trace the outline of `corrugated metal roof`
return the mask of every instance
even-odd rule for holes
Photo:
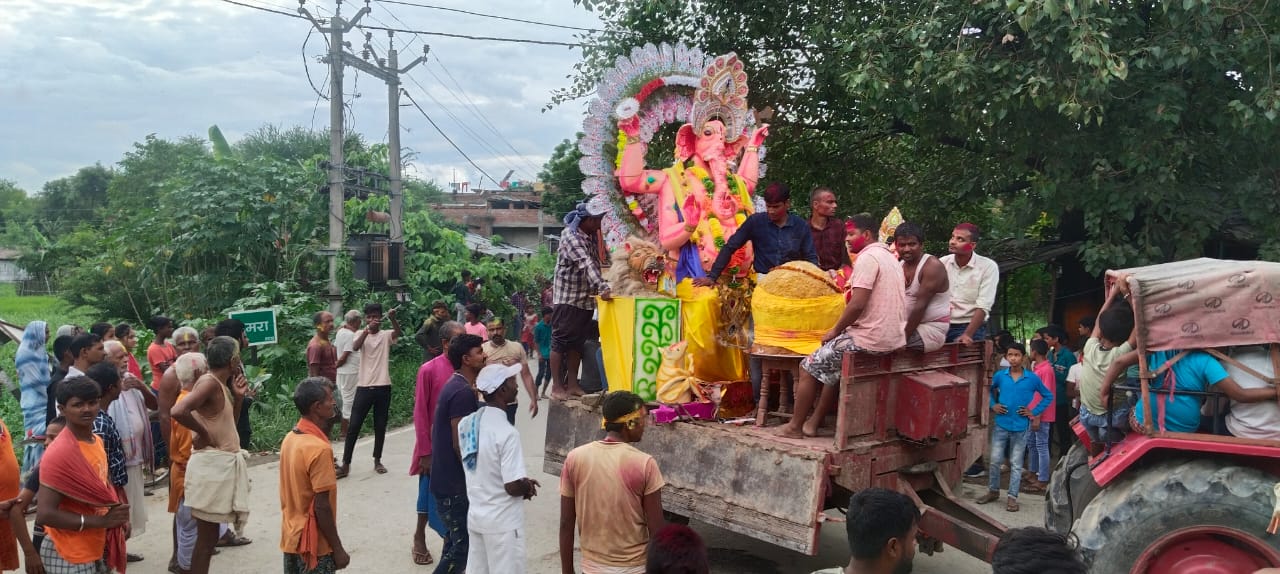
[[[505,243],[494,244],[489,238],[471,233],[464,233],[464,240],[470,250],[479,252],[486,255],[498,257],[505,259],[531,257],[535,254],[535,251]]]

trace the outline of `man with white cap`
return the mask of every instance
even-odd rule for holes
[[[565,228],[561,234],[553,280],[552,349],[550,365],[552,375],[552,397],[557,400],[583,395],[585,391],[578,385],[578,372],[586,341],[598,335],[598,328],[594,319],[596,307],[595,295],[606,301],[610,298],[610,288],[600,272],[599,250],[595,238],[605,211],[604,207],[580,203],[564,217]]]
[[[476,389],[483,395],[485,407],[463,418],[459,425],[459,443],[466,482],[468,503],[467,526],[469,543],[467,569],[472,574],[504,573],[520,574],[525,572],[525,543],[523,501],[534,497],[539,483],[527,477],[519,433],[506,416],[506,405],[518,397],[518,388],[514,377],[521,372],[522,365],[491,364],[482,369],[476,379]]]

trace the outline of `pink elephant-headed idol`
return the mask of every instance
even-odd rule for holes
[[[753,210],[752,195],[757,184],[759,169],[759,148],[767,134],[767,125],[761,125],[748,136],[747,77],[736,55],[728,54],[716,58],[705,72],[695,93],[689,122],[677,131],[674,166],[662,170],[646,169],[644,163],[647,145],[637,138],[639,126],[635,116],[619,122],[619,129],[629,137],[616,175],[624,194],[658,194],[658,241],[668,253],[668,271],[663,283],[666,291],[684,279],[704,277],[727,240]],[[752,254],[749,247],[741,250],[726,269],[725,276],[741,278],[751,273]]]

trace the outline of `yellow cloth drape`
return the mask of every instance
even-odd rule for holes
[[[598,300],[600,338],[606,375],[610,388],[614,390],[630,390],[632,386],[632,377],[634,362],[634,339],[635,299],[627,297],[615,297],[609,301]]]
[[[808,355],[817,350],[821,343],[821,337],[836,324],[845,307],[844,297],[838,294],[806,299],[794,299],[771,294],[757,287],[752,296],[752,313],[755,326],[754,344],[765,346],[781,347],[801,355]]]
[[[695,288],[687,278],[677,286],[677,294],[681,302],[681,334],[678,340],[689,341],[688,355],[693,357],[693,373],[700,379],[711,382],[745,380],[748,376],[743,350],[718,346],[715,335],[718,326],[719,304],[715,290],[710,288]],[[599,327],[606,374],[611,390],[633,389],[637,344],[635,331],[636,311],[636,298],[616,297],[609,301],[599,301]]]
[[[693,357],[693,368],[695,376],[702,380],[712,382],[745,380],[747,376],[746,362],[743,350],[719,346],[716,340],[720,307],[716,292],[713,288],[694,287],[687,278],[677,286],[677,295],[682,301],[682,317],[683,339],[689,343],[688,354]]]

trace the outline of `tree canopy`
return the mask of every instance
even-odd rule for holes
[[[677,0],[577,1],[602,17],[607,27],[585,50],[572,85],[556,94],[558,103],[587,95],[614,57],[643,42],[686,42],[711,53],[737,52],[749,68],[752,106],[775,110],[769,142],[769,175],[802,190],[821,182],[835,187],[844,211],[882,213],[895,204],[937,238],[962,218],[980,223],[996,237],[1083,240],[1082,257],[1092,271],[1197,255],[1210,236],[1231,235],[1259,243],[1263,257],[1280,258],[1280,226],[1274,219],[1280,170],[1276,144],[1280,94],[1275,78],[1280,39],[1280,11],[1250,0],[1174,0],[1139,2],[1087,0],[944,0],[936,2]]]
[[[327,262],[320,252],[329,243],[326,174],[319,164],[328,158],[328,134],[299,128],[264,127],[231,144],[213,127],[211,141],[193,137],[170,140],[149,136],[136,144],[113,169],[97,165],[80,169],[75,175],[49,182],[41,194],[29,197],[11,182],[0,181],[0,217],[9,245],[24,250],[19,263],[30,272],[49,276],[70,303],[97,308],[104,317],[138,320],[160,312],[185,320],[215,317],[244,303],[286,305],[306,322],[311,312],[322,307],[327,281]],[[549,275],[551,261],[545,255],[522,265],[501,264],[470,253],[460,233],[428,211],[428,205],[442,194],[434,181],[405,180],[406,288],[415,298],[405,310],[407,318],[425,314],[434,298],[445,298],[464,267],[487,281],[481,298],[497,313],[511,313],[509,296],[516,291],[534,292]],[[346,165],[374,173],[387,173],[388,149],[385,144],[370,144],[354,133],[345,141]],[[388,233],[387,225],[365,221],[366,210],[387,211],[389,200],[384,194],[350,199],[345,204],[346,233]],[[349,301],[384,298],[363,282],[352,279],[350,256],[341,259],[344,296]]]

